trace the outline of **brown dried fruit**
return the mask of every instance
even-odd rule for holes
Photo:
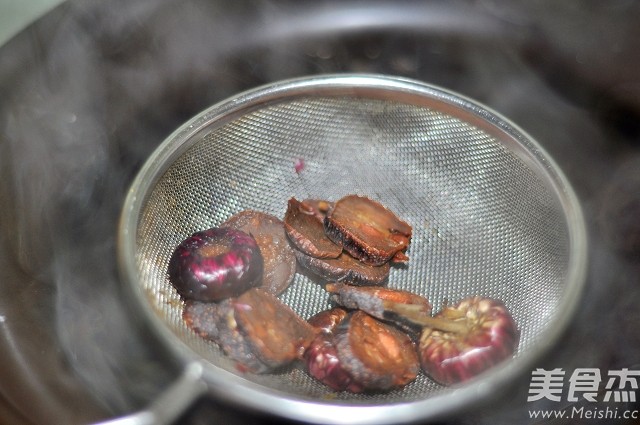
[[[315,333],[312,327],[295,313],[290,307],[283,303],[279,299],[263,290],[256,288],[246,292],[236,299],[234,303],[235,319],[242,333],[256,350],[256,356],[266,363],[276,367],[286,364],[302,356],[304,351],[314,337]]]
[[[305,354],[305,361],[308,373],[313,377],[336,391],[347,391],[355,393],[363,392],[365,388],[358,382],[343,368],[331,335],[323,334],[319,334],[313,341]]]
[[[347,310],[339,307],[338,307],[322,311],[314,315],[307,320],[310,325],[317,331],[321,333],[330,334],[334,331],[338,324],[344,320],[348,314]]]
[[[312,342],[305,353],[304,358],[308,373],[313,377],[336,391],[348,391],[356,393],[362,392],[364,388],[357,382],[353,378],[347,371],[343,369],[337,354],[337,350],[333,342],[333,333],[349,314],[345,309],[339,308],[335,308],[319,312],[307,320],[318,333],[316,337]]]
[[[325,235],[323,223],[318,217],[322,217],[322,213],[315,209],[313,205],[291,198],[288,202],[288,206],[284,220],[285,231],[291,241],[296,248],[313,257],[322,258],[336,258],[342,253],[342,247],[335,244]]]
[[[224,315],[223,310],[225,305],[229,305],[227,301],[217,303],[188,300],[185,303],[182,316],[187,326],[196,332],[200,337],[210,340],[217,340],[219,333],[219,328],[218,323]]]
[[[329,238],[349,252],[355,258],[372,265],[380,265],[390,261],[403,263],[409,260],[404,251],[408,248],[412,233],[412,227],[381,204],[366,197],[355,195],[349,195],[340,199],[328,213],[324,221],[325,232]]]
[[[246,210],[233,215],[220,226],[240,230],[253,236],[259,247],[263,260],[263,275],[261,288],[275,295],[280,295],[291,283],[296,273],[296,259],[292,248],[286,235],[283,222],[276,217],[259,211]]]
[[[429,315],[431,311],[431,305],[427,299],[419,295],[407,291],[395,289],[367,286],[358,287],[341,283],[330,283],[325,286],[326,291],[332,294],[331,298],[340,305],[349,309],[359,309],[379,319],[391,322],[411,334],[421,331],[421,326],[414,323],[406,318],[403,314],[408,308],[419,314]]]
[[[239,370],[257,373],[268,373],[273,371],[274,367],[258,358],[255,353],[255,349],[240,331],[234,317],[233,302],[230,298],[218,303],[194,301],[186,301],[183,313],[183,318],[188,327],[201,337],[216,343],[221,347],[225,354],[235,361]]]
[[[409,336],[392,326],[383,323],[362,311],[356,311],[341,323],[335,331],[334,343],[341,366],[364,390],[386,390],[404,386],[415,379],[420,369],[417,353],[414,344]]]
[[[245,292],[238,298],[225,300],[219,303],[187,302],[183,311],[183,317],[187,325],[201,337],[218,343],[225,353],[237,362],[241,369],[257,373],[267,373],[287,365],[300,358],[315,336],[314,329],[286,305],[273,295],[259,288],[255,288]]]
[[[295,256],[300,264],[306,269],[328,281],[339,281],[348,283],[354,285],[382,285],[387,281],[390,271],[390,265],[386,263],[380,266],[374,266],[366,264],[352,257],[344,251],[338,258],[332,259],[322,259],[309,256],[298,250],[294,250]]]

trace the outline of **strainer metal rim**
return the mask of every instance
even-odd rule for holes
[[[498,113],[460,94],[415,80],[392,76],[365,74],[332,74],[290,79],[258,87],[211,106],[184,124],[164,140],[143,165],[130,187],[123,206],[118,232],[118,263],[123,281],[130,292],[133,308],[147,321],[160,339],[191,373],[188,385],[206,383],[210,393],[223,400],[251,409],[291,419],[315,423],[366,424],[403,423],[436,418],[487,399],[499,392],[518,376],[522,375],[557,342],[568,326],[578,306],[586,278],[587,254],[587,233],[583,214],[577,197],[567,179],[552,159],[538,143],[520,128]],[[154,312],[143,290],[136,282],[138,275],[136,261],[136,234],[138,219],[147,195],[170,165],[198,139],[198,135],[214,123],[219,126],[252,109],[281,99],[313,94],[331,95],[344,94],[367,97],[390,92],[412,99],[427,97],[460,112],[487,131],[509,137],[518,148],[522,160],[535,167],[541,167],[552,184],[567,219],[571,257],[569,261],[565,290],[551,319],[556,323],[543,331],[539,343],[513,359],[496,367],[465,384],[424,400],[377,406],[367,406],[296,400],[289,396],[261,386],[206,362],[172,332]]]

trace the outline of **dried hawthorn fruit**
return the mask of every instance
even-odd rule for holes
[[[232,298],[217,303],[194,301],[190,300],[185,303],[183,314],[183,318],[187,326],[204,339],[212,341],[219,345],[227,356],[235,361],[238,369],[243,372],[268,373],[274,370],[273,366],[256,356],[255,349],[250,342],[241,332],[236,323]]]
[[[363,391],[364,387],[354,380],[354,379],[347,371],[343,369],[337,354],[337,350],[333,342],[333,333],[337,327],[348,315],[347,311],[340,307],[322,311],[309,318],[308,321],[318,333],[314,340],[310,344],[304,355],[305,362],[308,373],[313,377],[336,391],[347,391],[355,393],[359,393]]]
[[[173,253],[169,261],[168,272],[170,281],[182,298],[204,301],[217,301],[238,295],[250,288],[261,284],[263,273],[263,258],[256,240],[248,234],[239,230],[223,228],[213,228],[195,233],[180,243]]]
[[[309,207],[313,213],[313,214],[322,224],[324,221],[324,219],[329,211],[334,207],[334,203],[326,200],[316,199],[305,199],[301,202],[306,206]]]
[[[354,393],[360,393],[364,391],[365,387],[355,380],[352,375],[343,368],[331,335],[323,334],[319,334],[311,343],[304,356],[307,372],[313,377],[336,391],[348,391]]]
[[[419,355],[422,369],[437,382],[448,385],[466,381],[508,358],[512,356],[518,344],[519,334],[515,321],[503,303],[497,300],[477,296],[463,300],[454,306],[447,307],[434,317],[423,320],[424,328],[419,341]]]
[[[388,390],[401,387],[413,381],[419,372],[420,367],[415,346],[410,337],[403,332],[392,326],[384,323],[361,311],[355,311],[346,318],[336,329],[333,341],[341,367],[365,390]]]
[[[187,326],[202,338],[210,340],[217,340],[220,330],[219,322],[223,320],[225,307],[230,305],[224,301],[218,303],[206,302],[191,300],[186,300],[184,306],[182,316]]]
[[[315,336],[314,329],[292,310],[273,295],[259,288],[255,288],[247,291],[237,298],[228,299],[218,303],[187,302],[183,311],[183,318],[186,324],[200,336],[217,343],[227,355],[238,363],[240,369],[257,373],[268,373],[287,365],[301,357]]]
[[[275,368],[281,366],[301,357],[314,336],[315,332],[311,326],[301,318],[289,307],[273,295],[257,287],[244,293],[234,301],[235,320],[241,332],[254,348],[256,356],[266,363]]]
[[[237,229],[249,234],[256,240],[262,256],[264,266],[261,287],[274,295],[280,295],[291,283],[296,273],[296,259],[284,230],[284,223],[276,217],[259,211],[245,210],[234,215],[224,222],[221,227]]]
[[[412,227],[381,204],[366,197],[355,195],[348,195],[337,201],[334,206],[328,213],[324,221],[325,232],[329,238],[342,247],[354,257],[366,263],[374,265],[380,265],[390,261],[401,263],[407,262],[408,258],[404,252],[408,248],[412,233]]]
[[[341,323],[348,314],[348,311],[340,307],[336,307],[331,309],[322,311],[310,317],[307,321],[317,332],[328,334],[332,334],[339,323]]]
[[[310,256],[305,254],[301,251],[295,249],[294,253],[298,261],[301,266],[324,279],[331,281],[340,281],[356,285],[383,285],[388,279],[390,271],[390,264],[386,263],[380,266],[374,266],[366,264],[352,257],[345,252],[335,259],[322,259]]]
[[[410,292],[402,290],[369,286],[362,286],[358,287],[341,283],[330,283],[325,286],[325,290],[332,294],[331,299],[341,306],[350,309],[359,309],[379,319],[391,322],[410,334],[419,333],[422,327],[405,318],[404,313],[409,309],[413,310],[415,314],[430,315],[432,307],[426,298]]]
[[[336,258],[342,253],[342,247],[337,245],[326,236],[324,229],[323,222],[318,219],[318,215],[322,215],[313,206],[304,202],[300,202],[292,197],[288,202],[288,207],[284,219],[284,224],[286,233],[293,244],[296,248],[313,257],[322,258]]]

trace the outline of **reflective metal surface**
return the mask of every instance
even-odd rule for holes
[[[592,242],[586,293],[576,319],[559,344],[536,367],[554,369],[635,367],[640,344],[635,327],[638,301],[637,223],[624,218],[636,212],[638,195],[634,178],[640,147],[637,40],[639,3],[623,0],[597,4],[582,1],[513,3],[509,2],[391,2],[312,1],[226,2],[196,1],[89,1],[67,1],[0,49],[0,238],[0,315],[2,324],[0,386],[9,413],[29,423],[85,423],[119,416],[148,406],[181,370],[162,349],[128,303],[117,274],[115,240],[118,216],[128,186],[143,162],[165,137],[195,113],[240,91],[286,78],[332,72],[370,72],[405,76],[445,87],[478,100],[511,119],[540,142],[565,172],[583,204]],[[540,406],[526,401],[530,378],[526,376],[485,403],[441,420],[450,423],[527,423],[529,410]],[[199,401],[179,423],[264,423],[265,418],[208,400]]]
[[[506,120],[473,101],[417,81],[380,75],[342,74],[293,79],[268,85],[222,101],[183,125],[153,153],[133,183],[124,205],[118,248],[125,284],[132,286],[132,295],[167,345],[188,363],[201,363],[212,395],[284,417],[322,424],[342,423],[347,415],[353,424],[393,424],[422,421],[454,412],[478,401],[480,388],[496,390],[525,373],[562,332],[580,301],[587,261],[586,231],[579,203],[561,172],[537,143]],[[234,363],[213,343],[205,341],[189,328],[182,318],[183,302],[166,277],[169,258],[178,244],[196,231],[218,226],[234,213],[249,208],[282,217],[288,198],[336,200],[350,193],[373,197],[413,224],[409,267],[391,270],[388,286],[426,296],[435,306],[477,294],[502,300],[516,318],[521,335],[516,357],[475,380],[449,390],[422,375],[401,390],[378,393],[332,393],[297,366],[272,374],[239,373]],[[329,307],[322,283],[300,274],[280,298],[304,319]],[[304,158],[305,168],[295,172],[295,158]]]
[[[15,0],[0,0],[0,45],[2,45],[29,25],[63,2],[65,0],[33,0],[26,2]]]

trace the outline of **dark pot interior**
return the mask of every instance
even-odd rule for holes
[[[405,76],[447,88],[482,102],[518,124],[548,151],[568,177],[580,198],[589,224],[590,268],[583,304],[565,339],[536,367],[554,369],[596,368],[603,371],[640,368],[640,339],[635,328],[640,300],[640,172],[640,55],[634,45],[640,34],[640,3],[622,0],[598,4],[589,1],[512,3],[487,0],[446,2],[276,1],[71,1],[52,11],[0,48],[0,322],[3,336],[0,340],[0,393],[5,401],[2,411],[16,423],[86,423],[134,412],[154,399],[180,369],[129,310],[118,276],[115,255],[115,236],[119,212],[129,183],[153,149],[175,128],[206,107],[243,90],[281,79],[322,73],[365,72]],[[529,420],[528,411],[548,405],[526,402],[531,376],[523,376],[506,397],[499,393],[489,405],[474,406],[442,423],[521,423]],[[264,423],[270,420],[211,401],[202,399],[179,423]],[[629,403],[617,403],[619,409],[636,408]],[[566,402],[551,407],[567,408]]]

